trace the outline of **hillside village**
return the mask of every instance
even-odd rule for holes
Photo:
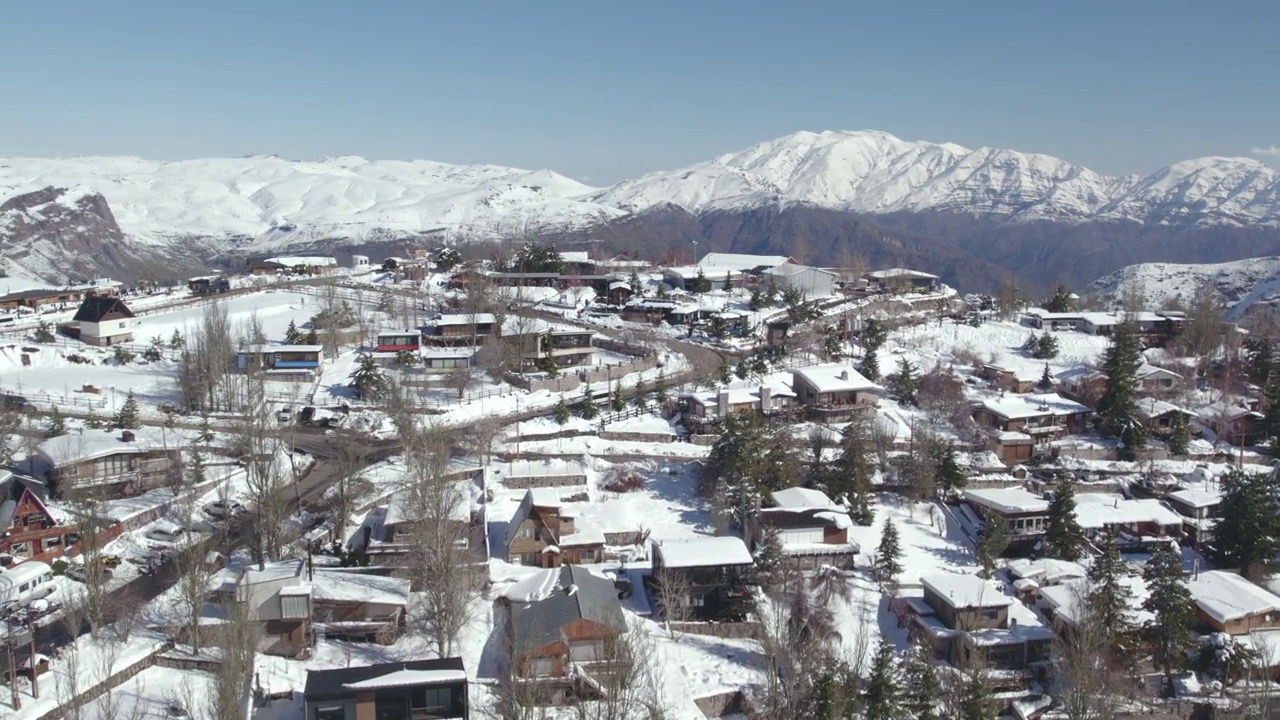
[[[1118,718],[1262,717],[1280,687],[1280,581],[1271,575],[1280,545],[1280,481],[1272,451],[1280,431],[1280,359],[1272,339],[1231,322],[1208,294],[1156,307],[1135,292],[1107,306],[1062,286],[1037,299],[1008,284],[995,296],[964,294],[913,268],[814,267],[785,256],[713,253],[661,263],[527,243],[484,258],[446,245],[409,250],[407,257],[266,256],[176,285],[93,282],[0,295],[0,716],[321,720],[440,718]]]

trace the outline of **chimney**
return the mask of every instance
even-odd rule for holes
[[[730,413],[729,393],[729,389],[720,389],[717,400],[717,413],[719,417],[725,417]]]
[[[849,373],[848,369],[841,370],[840,379],[845,381],[849,380]]]
[[[771,409],[771,387],[763,384],[760,387],[759,392],[761,411],[767,411]]]
[[[131,430],[122,430],[121,437],[122,442],[134,442],[136,439],[135,433]]]

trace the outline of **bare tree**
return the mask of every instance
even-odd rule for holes
[[[1116,668],[1108,666],[1109,649],[1106,630],[1095,617],[1087,598],[1085,589],[1082,585],[1073,593],[1072,607],[1076,609],[1075,620],[1058,639],[1055,650],[1056,660],[1055,695],[1061,700],[1061,712],[1070,720],[1108,720],[1117,716],[1124,703],[1120,697]]]
[[[273,427],[269,407],[262,396],[261,375],[251,374],[249,378],[249,402],[244,420],[236,426],[234,433],[234,446],[244,465],[246,486],[254,517],[251,524],[252,550],[255,559],[261,566],[267,558],[279,558],[283,544],[282,525],[284,521],[287,499],[284,493],[286,471],[279,464],[279,456],[284,446]]]
[[[664,624],[670,636],[674,639],[678,637],[675,625],[686,621],[691,617],[690,596],[691,586],[689,578],[685,573],[665,567],[655,578],[655,597],[661,610]]]
[[[226,621],[222,625],[222,642],[221,667],[214,677],[213,691],[209,701],[208,720],[240,720],[243,716],[243,711],[253,672],[256,649],[260,638],[261,628],[249,615],[249,609],[241,602],[231,602],[225,606]]]
[[[139,689],[134,698],[128,698],[115,689],[108,689],[86,706],[91,705],[97,717],[124,720],[141,720],[147,716],[147,704],[138,701],[143,695],[145,689],[141,677],[132,680]],[[97,643],[97,653],[91,664],[95,666],[89,669],[93,676],[95,686],[105,683],[115,674],[115,667],[118,657],[119,643],[113,640]]]
[[[176,383],[186,409],[208,411],[233,408],[226,391],[226,380],[231,370],[234,352],[231,328],[225,305],[219,302],[206,305],[196,328],[188,331],[185,346],[178,360]]]
[[[655,643],[640,620],[628,620],[624,629],[605,638],[589,671],[602,695],[598,700],[578,703],[574,709],[574,717],[578,720],[660,720],[666,716],[662,691],[654,663]]]
[[[108,619],[111,594],[108,590],[109,573],[103,560],[104,533],[112,523],[98,513],[98,502],[101,496],[101,488],[81,486],[71,489],[67,494],[76,522],[79,554],[85,571],[85,582],[77,587],[78,595],[76,600],[89,624],[91,636],[98,639]]]

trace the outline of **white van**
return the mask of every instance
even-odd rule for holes
[[[37,561],[27,561],[0,573],[0,616],[50,595],[54,589],[54,584],[52,570],[48,564]]]

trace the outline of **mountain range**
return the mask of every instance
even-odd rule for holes
[[[528,171],[488,165],[460,166],[424,161],[372,161],[350,156],[297,163],[272,156],[160,162],[132,158],[0,159],[0,199],[26,197],[0,206],[0,262],[12,270],[45,278],[88,271],[68,259],[96,241],[111,243],[115,259],[103,258],[100,271],[127,277],[131,267],[181,272],[223,257],[315,250],[341,253],[360,246],[388,252],[427,239],[466,241],[544,238],[567,244],[596,242],[607,252],[645,248],[650,255],[716,250],[787,253],[812,263],[908,264],[938,273],[966,288],[992,287],[1007,279],[1038,288],[1057,280],[1080,284],[1139,261],[1215,262],[1280,253],[1280,174],[1254,159],[1208,158],[1179,162],[1144,176],[1106,176],[1052,157],[1005,150],[903,140],[879,131],[796,133],[680,169],[653,173],[597,189],[547,170]],[[40,219],[42,211],[58,216],[56,231]]]

